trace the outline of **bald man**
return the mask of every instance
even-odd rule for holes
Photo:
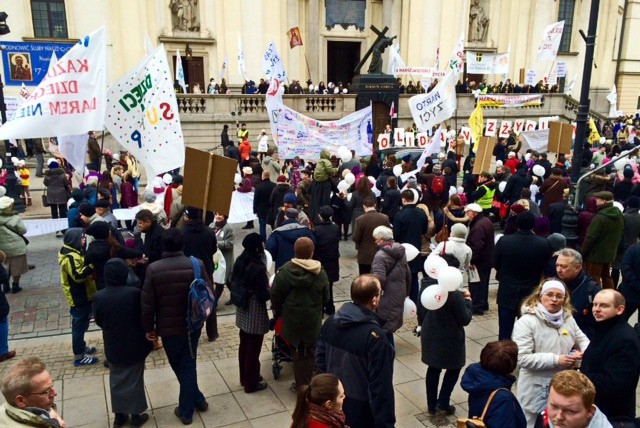
[[[596,294],[593,304],[593,314],[596,320],[593,337],[590,344],[584,354],[582,363],[581,370],[594,384],[597,392],[595,403],[612,423],[617,422],[633,422],[635,418],[636,398],[636,389],[640,372],[640,339],[637,332],[628,324],[626,319],[623,315],[625,307],[625,300],[621,293],[610,289],[605,289]]]

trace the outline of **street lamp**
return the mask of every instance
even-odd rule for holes
[[[20,213],[25,211],[25,207],[21,199],[22,192],[21,185],[18,181],[16,174],[15,168],[11,159],[12,155],[9,149],[6,154],[5,167],[7,174],[7,179],[5,183],[6,192],[6,196],[13,198],[14,202],[14,210]],[[3,90],[4,86],[1,74],[0,75],[0,117],[3,124],[7,122],[6,109],[6,105],[4,101],[4,94]],[[8,34],[10,30],[6,22],[8,15],[4,12],[0,12],[0,35]],[[7,141],[0,141],[0,144],[5,144],[7,147]],[[0,50],[4,50],[4,48],[0,46]]]

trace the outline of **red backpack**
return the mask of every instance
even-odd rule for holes
[[[436,175],[433,179],[431,183],[431,190],[433,194],[437,195],[441,195],[445,190],[445,186],[446,186],[444,177],[441,175]]]

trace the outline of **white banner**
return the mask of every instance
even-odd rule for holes
[[[415,147],[415,133],[413,132],[405,132],[404,134],[405,146],[408,147]]]
[[[456,96],[455,89],[456,79],[453,72],[449,72],[447,76],[437,84],[435,88],[428,93],[416,95],[409,99],[409,105],[413,118],[418,130],[430,131],[432,127],[452,117],[456,107]]]
[[[29,219],[22,220],[27,230],[24,236],[28,238],[39,236],[63,230],[68,229],[68,221],[65,217],[60,219],[41,219],[27,220]]]
[[[400,55],[400,48],[399,43],[389,49],[389,59],[388,74],[391,74],[397,77],[396,69],[399,67],[406,67],[406,66]]]
[[[244,80],[248,80],[246,78],[246,68],[244,56],[244,52],[240,33],[238,33],[238,52],[237,56],[238,70],[239,73]]]
[[[250,192],[246,193],[235,191],[232,194],[232,198],[227,222],[230,224],[245,223],[249,221],[257,220],[257,216],[253,213],[253,207],[254,193]]]
[[[359,156],[371,156],[373,148],[368,136],[367,129],[372,122],[372,110],[371,106],[357,111],[336,121],[320,121],[303,115],[282,104],[277,126],[277,140],[278,152],[280,159],[291,159],[297,156],[303,159],[315,160],[320,159],[320,153],[321,149],[327,149],[331,152],[337,153],[339,147],[343,145],[352,150]]]
[[[466,53],[467,73],[480,74],[507,74],[509,71],[509,65],[510,53],[493,53],[473,52],[469,51]]]
[[[558,78],[557,73],[551,73],[546,77],[545,82],[545,83],[552,86],[557,84],[558,80]]]
[[[416,134],[417,136],[417,147],[420,148],[425,148],[430,141],[430,137],[428,133],[426,132],[420,132]]]
[[[498,120],[496,119],[487,119],[486,123],[485,134],[483,135],[491,137],[495,137],[497,133],[498,124]]]
[[[493,94],[485,94],[483,95],[478,95],[477,102],[481,107],[495,107],[508,108],[528,106],[541,106],[542,102],[542,94],[515,94],[511,95]]]
[[[123,147],[132,154],[146,168],[148,178],[181,167],[184,163],[185,149],[176,97],[171,85],[171,75],[164,46],[160,44],[153,53],[145,58],[123,77],[112,84],[108,91],[109,101],[107,108],[106,126]]]
[[[275,43],[271,41],[263,57],[263,71],[267,77],[267,81],[270,81],[275,78],[281,82],[285,80],[287,75],[284,69],[283,63],[281,57],[278,53]]]
[[[179,86],[183,89],[183,93],[187,93],[187,86],[185,80],[184,71],[182,65],[182,60],[180,55],[179,50],[176,50],[176,55],[175,74],[175,78],[178,82]],[[151,55],[152,50],[148,55]]]
[[[84,175],[86,157],[88,141],[88,134],[79,134],[81,135],[69,136],[58,136],[58,150],[61,156],[63,156],[81,177]]]
[[[553,61],[555,60],[561,39],[564,27],[564,20],[563,20],[546,27],[543,33],[543,40],[541,45],[539,48],[537,57],[538,61],[548,60]]]
[[[279,116],[281,112],[281,107],[283,104],[282,94],[285,89],[281,86],[280,81],[276,79],[272,79],[268,88],[265,100],[265,104],[269,118],[272,137],[277,144],[277,125]]]
[[[549,117],[540,117],[538,121],[538,130],[544,130],[549,128]]]
[[[463,72],[464,66],[464,57],[465,59],[464,50],[464,31],[460,37],[454,49],[451,54],[449,63],[448,64],[448,68],[453,71],[457,75]]]
[[[400,75],[410,75],[414,74],[421,75],[431,75],[433,71],[433,67],[420,67],[402,66],[398,66],[395,70],[395,74]]]
[[[418,160],[417,159],[416,165],[417,169],[422,169],[422,168],[426,162],[426,159],[432,155],[440,151],[441,145],[444,139],[441,126],[436,132],[433,137],[425,147],[423,152]]]
[[[545,130],[527,131],[521,133],[523,145],[521,151],[526,151],[527,147],[532,149],[532,150],[545,152],[548,146],[549,134],[549,129],[543,129]]]
[[[13,119],[0,127],[0,139],[25,138],[38,138],[62,135],[73,135],[85,133],[91,130],[102,129],[104,124],[106,93],[106,62],[105,29],[103,27],[84,37],[59,60],[53,69],[49,71],[28,99],[16,111]]]

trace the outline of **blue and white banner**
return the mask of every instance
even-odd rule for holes
[[[64,43],[20,42],[2,42],[3,47],[2,56],[4,71],[5,85],[10,86],[19,86],[23,84],[30,86],[38,86],[47,73],[49,63],[52,53],[56,53],[58,57],[62,56],[74,46],[74,44]]]

